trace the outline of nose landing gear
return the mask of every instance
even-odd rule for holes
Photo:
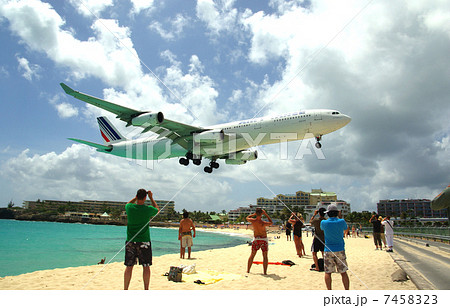
[[[316,136],[316,140],[317,142],[315,144],[316,148],[320,149],[322,146],[320,142],[320,141],[322,137],[322,135],[318,135],[320,136]]]

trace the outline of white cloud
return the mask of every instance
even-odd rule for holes
[[[201,21],[205,22],[208,29],[211,30],[211,33],[217,35],[222,31],[232,31],[236,25],[237,21],[238,14],[237,9],[233,8],[234,0],[223,0],[214,2],[213,0],[198,0],[197,3],[196,12],[197,16]]]
[[[102,19],[93,21],[92,29],[96,36],[86,41],[77,40],[71,32],[63,29],[65,22],[49,4],[35,0],[10,2],[1,7],[0,13],[9,20],[11,30],[20,37],[22,42],[29,46],[33,50],[43,52],[58,65],[68,68],[74,78],[79,79],[91,76],[97,77],[112,85],[126,87],[130,80],[142,77],[142,73],[139,60],[131,42],[129,29],[125,27],[120,27],[117,21]]]
[[[58,114],[61,118],[67,118],[75,116],[79,115],[78,114],[78,109],[71,105],[72,104],[64,103],[60,103],[62,104],[55,105],[56,110],[57,108]]]
[[[450,66],[446,59],[450,43],[448,29],[442,23],[448,11],[448,4],[438,1],[430,2],[422,1],[419,6],[400,3],[374,2],[361,12],[364,3],[346,1],[346,6],[338,1],[313,1],[308,10],[295,6],[283,9],[281,14],[253,13],[242,17],[241,21],[251,34],[251,47],[248,54],[249,61],[263,66],[276,61],[285,61],[282,79],[259,89],[260,104],[263,115],[309,108],[334,108],[352,116],[353,121],[344,129],[323,138],[324,151],[332,151],[325,161],[313,160],[304,165],[300,164],[291,168],[306,176],[333,185],[327,178],[331,176],[334,181],[353,183],[353,187],[339,189],[349,196],[357,191],[355,187],[370,189],[371,195],[350,197],[358,207],[369,208],[376,198],[397,197],[414,197],[411,193],[415,188],[419,197],[430,197],[436,192],[435,188],[449,181],[450,161],[441,157],[449,151],[434,143],[438,135],[448,137],[450,130],[447,119],[450,113],[447,101]],[[269,174],[277,174],[277,169]]]
[[[7,69],[4,66],[0,66],[0,78],[7,78],[9,77],[9,73]]]
[[[81,0],[83,1],[77,0],[70,0],[70,3],[76,8],[79,13],[87,17],[95,18],[100,16],[98,15],[107,8],[113,6],[113,0]]]
[[[154,0],[130,0],[133,6],[132,12],[130,13],[135,14],[139,14],[141,11],[150,10],[152,9],[154,4]]]
[[[172,41],[180,37],[185,27],[189,25],[190,18],[187,17],[181,14],[177,14],[173,19],[168,20],[169,25],[168,30],[164,29],[163,24],[157,21],[152,22],[149,27],[150,29],[156,31],[164,40]]]
[[[33,79],[33,78],[38,79],[40,78],[39,72],[41,69],[40,65],[35,64],[30,64],[29,61],[25,58],[21,57],[17,57],[17,62],[18,60],[19,65],[18,67],[19,71],[23,73],[22,76],[26,79],[30,81],[34,80]]]
[[[155,199],[168,200],[174,198],[176,205],[176,210],[181,211],[184,207],[188,210],[198,210],[217,211],[233,206],[227,198],[231,191],[231,186],[229,182],[216,179],[210,177],[205,181],[206,174],[197,172],[202,170],[191,168],[181,168],[175,159],[159,162],[154,162],[154,170],[145,168],[146,163],[139,161],[130,161],[105,154],[99,154],[95,150],[83,145],[75,144],[58,154],[53,152],[41,155],[31,154],[29,150],[25,150],[21,154],[2,163],[0,174],[3,178],[9,178],[14,187],[24,200],[49,199],[71,200],[100,199],[127,201],[134,196],[138,188],[144,187],[153,191]]]
[[[352,203],[353,209],[374,209],[376,201],[383,198],[432,197],[450,182],[449,173],[449,88],[450,65],[448,58],[450,39],[448,21],[449,1],[374,1],[362,11],[364,4],[359,1],[336,1],[314,0],[308,8],[301,8],[302,2],[284,2],[273,0],[270,4],[277,12],[252,12],[249,8],[240,13],[234,6],[236,1],[197,1],[196,16],[204,23],[215,41],[225,45],[236,39],[235,62],[243,61],[234,75],[245,81],[242,85],[228,83],[227,88],[205,73],[205,63],[210,63],[203,53],[188,56],[190,62],[183,61],[175,49],[167,50],[159,55],[167,64],[154,70],[178,98],[165,89],[152,75],[143,72],[131,39],[131,29],[114,20],[93,21],[91,38],[81,42],[67,27],[64,20],[49,4],[31,0],[9,2],[0,7],[0,15],[8,19],[11,31],[32,51],[44,52],[57,66],[67,68],[73,79],[98,78],[108,86],[103,92],[104,98],[113,102],[144,110],[163,111],[166,117],[183,122],[198,124],[214,124],[228,118],[243,118],[249,108],[264,115],[316,108],[334,108],[351,116],[353,120],[347,127],[323,138],[324,161],[308,155],[302,160],[278,160],[281,149],[275,145],[261,148],[269,159],[250,162],[243,166],[222,166],[211,175],[204,174],[201,169],[179,166],[175,159],[160,163],[160,169],[153,172],[123,160],[89,150],[84,146],[72,146],[60,154],[31,155],[28,151],[2,164],[2,176],[14,178],[17,187],[27,187],[42,181],[34,191],[37,197],[40,189],[50,198],[60,197],[44,186],[68,187],[65,177],[75,183],[72,198],[107,198],[119,179],[125,187],[110,198],[126,200],[141,183],[151,183],[168,198],[189,179],[200,171],[183,195],[196,210],[198,201],[206,209],[217,200],[231,208],[233,204],[227,196],[247,185],[253,187],[236,198],[247,200],[250,193],[270,197],[260,179],[276,192],[288,193],[286,186],[298,186],[292,190],[320,188],[337,192],[339,197]],[[186,27],[183,21],[191,16],[175,15],[174,19],[163,21],[155,18],[154,29],[176,42]],[[89,116],[95,124],[95,114],[111,115],[94,107],[87,107]],[[93,190],[97,177],[107,185],[102,191]],[[153,3],[149,1],[138,6],[135,1],[136,12],[150,8]],[[217,104],[219,95],[229,95],[227,106]],[[224,55],[212,55],[218,65],[223,63]],[[254,68],[261,76],[252,76],[244,68]],[[74,162],[79,169],[58,170]],[[131,134],[136,133],[113,119],[120,128]],[[120,37],[123,46],[105,27]],[[280,75],[266,74],[265,68]],[[136,176],[132,179],[127,177],[131,170]],[[289,152],[294,155],[297,142]],[[247,45],[246,57],[242,56]]]

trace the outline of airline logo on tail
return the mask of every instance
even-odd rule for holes
[[[118,130],[114,127],[106,117],[98,117],[97,120],[100,129],[101,135],[106,142],[108,143],[112,143],[124,140],[126,140],[126,138],[122,136]]]

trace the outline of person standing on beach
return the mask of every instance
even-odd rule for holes
[[[135,197],[126,204],[125,208],[127,216],[127,235],[125,257],[125,261],[124,263],[126,267],[124,274],[124,290],[128,290],[132,275],[133,268],[138,258],[139,264],[143,266],[143,275],[144,289],[149,290],[150,274],[150,267],[152,264],[152,252],[150,238],[149,223],[151,218],[157,215],[159,208],[153,198],[152,192],[144,189],[139,189]],[[145,205],[147,194],[153,206]]]
[[[257,208],[254,214],[248,215],[246,219],[252,224],[254,235],[254,239],[252,243],[251,253],[248,262],[247,273],[249,273],[255,256],[258,250],[261,249],[263,256],[263,269],[264,275],[267,275],[268,261],[268,240],[267,235],[266,228],[274,223],[266,212],[266,211],[260,208]],[[262,221],[262,215],[265,215],[269,221]]]
[[[390,216],[386,216],[382,221],[381,224],[384,225],[385,229],[385,236],[387,244],[388,249],[385,251],[389,252],[393,252],[393,243],[394,229],[393,231],[394,222],[390,220]]]
[[[287,237],[287,241],[291,241],[292,239],[291,237],[292,227],[291,223],[287,222],[286,221],[285,227],[286,231],[285,232]]]
[[[195,226],[193,222],[189,217],[188,219],[189,213],[185,211],[184,213],[183,211],[183,218],[180,222],[178,239],[180,240],[180,258],[184,260],[185,254],[185,249],[187,246],[188,250],[188,259],[192,258],[191,257],[191,248],[193,244],[193,239],[196,235]],[[191,232],[191,231],[193,231],[193,236]]]
[[[379,249],[382,250],[381,231],[381,222],[378,220],[377,215],[378,214],[374,214],[369,221],[369,222],[373,224],[373,233],[374,243],[377,251]]]
[[[300,258],[304,255],[306,255],[304,248],[304,246],[302,240],[302,229],[304,226],[304,222],[301,213],[297,213],[297,215],[294,214],[296,213],[292,213],[290,219],[289,217],[289,221],[293,226],[294,243],[296,248],[297,254]]]
[[[321,221],[326,219],[325,214],[326,208],[321,208],[316,210],[310,220],[311,227],[314,227],[314,236],[312,245],[311,249],[314,262],[315,266],[315,271],[320,271],[317,254],[320,251],[322,254],[322,258],[324,257],[325,239],[324,233],[320,226]],[[315,218],[318,213],[319,217]]]
[[[336,205],[329,205],[326,212],[329,217],[329,219],[321,221],[320,228],[324,231],[325,241],[324,263],[325,275],[325,283],[328,290],[332,290],[332,280],[331,273],[338,271],[341,275],[343,284],[345,290],[349,290],[350,281],[347,273],[348,267],[346,260],[344,236],[344,232],[348,227],[344,219],[341,219],[342,216]]]

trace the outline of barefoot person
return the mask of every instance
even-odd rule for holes
[[[336,205],[329,205],[326,212],[330,219],[320,221],[320,227],[324,231],[325,239],[324,266],[325,272],[325,282],[328,290],[332,290],[332,280],[331,273],[338,271],[341,275],[343,284],[345,290],[349,290],[349,278],[347,273],[348,267],[347,265],[345,251],[344,232],[348,227],[344,219],[338,218],[342,216]]]
[[[320,251],[322,255],[322,259],[324,257],[325,239],[323,230],[320,227],[321,222],[326,219],[325,214],[326,209],[322,207],[314,212],[313,216],[311,217],[310,222],[311,226],[314,227],[314,237],[311,249],[314,262],[315,266],[315,271],[320,271],[319,263],[317,253]],[[317,214],[320,216],[316,218]]]
[[[188,218],[189,214],[188,212],[183,212],[183,218],[180,222],[178,239],[180,240],[180,258],[184,259],[185,257],[185,249],[187,246],[188,250],[188,259],[192,258],[191,257],[191,248],[193,244],[193,237],[195,238],[196,234],[195,228],[194,224],[192,220]],[[193,231],[193,235],[192,235],[191,231]]]
[[[300,258],[304,255],[306,255],[304,247],[302,240],[302,229],[304,226],[304,221],[302,216],[301,213],[296,213],[298,214],[292,213],[288,221],[288,222],[292,224],[293,228],[294,242],[296,249],[297,254]]]
[[[127,235],[125,255],[125,263],[126,267],[124,275],[124,289],[128,290],[132,275],[133,267],[136,263],[137,258],[139,260],[139,264],[143,266],[143,281],[145,290],[149,290],[150,274],[150,267],[152,264],[152,252],[150,238],[149,224],[150,218],[154,217],[159,212],[159,208],[153,198],[151,191],[147,191],[144,189],[139,189],[137,192],[136,197],[129,201],[125,208],[127,215]],[[147,195],[151,201],[152,206],[145,205],[145,202]]]
[[[255,256],[258,250],[261,249],[263,256],[263,269],[264,275],[267,275],[268,259],[268,242],[266,230],[266,227],[272,225],[272,221],[268,214],[263,209],[257,208],[255,213],[246,217],[247,221],[251,223],[253,227],[254,239],[252,243],[252,247],[251,254],[248,260],[247,274],[249,273]],[[269,221],[269,222],[262,220],[262,215],[265,215]]]

